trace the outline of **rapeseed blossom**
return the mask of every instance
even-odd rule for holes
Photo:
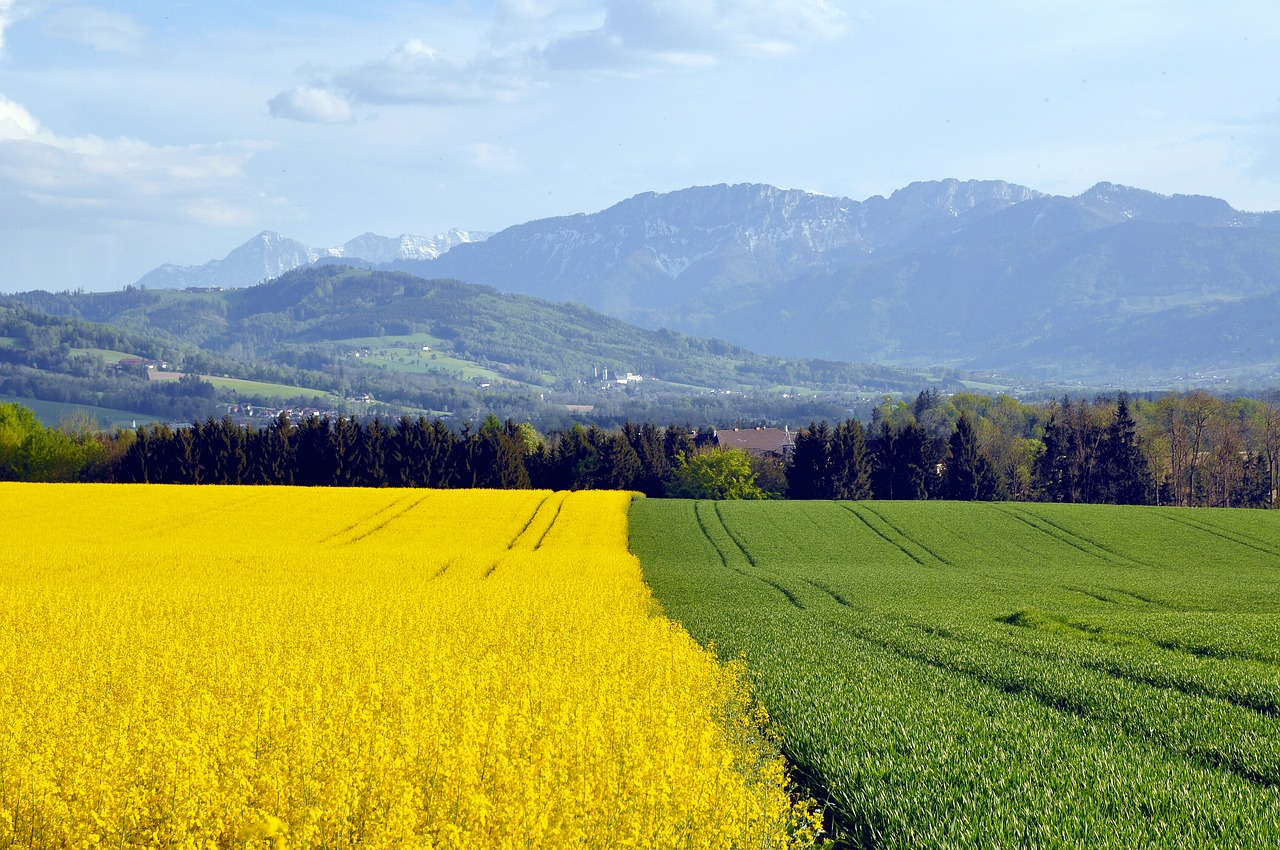
[[[785,766],[762,728],[739,665],[722,665],[658,610],[626,545],[627,494],[0,484],[4,546],[0,554],[0,847],[372,848],[446,847],[786,847],[811,843],[815,827],[810,807],[789,797]]]

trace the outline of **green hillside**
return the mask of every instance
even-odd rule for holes
[[[821,390],[903,390],[948,380],[950,375],[826,361],[765,357],[719,340],[707,340],[668,331],[648,331],[577,305],[499,293],[492,288],[445,280],[427,280],[398,272],[372,271],[331,265],[298,269],[269,282],[250,288],[217,292],[150,291],[74,294],[25,293],[21,300],[38,309],[136,331],[159,332],[211,350],[246,359],[305,359],[304,352],[342,353],[346,347],[419,338],[435,340],[437,352],[455,360],[465,372],[468,363],[522,383],[541,386],[590,377],[597,368],[616,374],[631,372],[662,381],[705,388],[737,390],[773,386],[803,387]]]
[[[128,355],[172,359],[174,370],[274,385],[267,387],[212,381],[220,402],[252,401],[262,403],[298,396],[329,405],[324,397],[374,397],[382,414],[426,410],[476,418],[493,411],[555,427],[583,414],[609,424],[628,418],[712,422],[804,421],[842,416],[894,392],[913,393],[926,386],[960,387],[959,376],[948,372],[763,356],[726,342],[639,328],[575,304],[556,303],[447,280],[427,280],[404,273],[328,265],[299,269],[256,287],[223,291],[127,290],[109,293],[22,293],[9,304],[27,313],[0,328],[13,344],[0,350],[29,354],[32,347],[56,352],[54,372],[67,373],[77,356],[85,369],[108,369]],[[14,395],[41,397],[38,391],[20,384],[0,388]],[[51,365],[27,355],[21,366],[49,370]],[[34,315],[44,329],[32,338]]]

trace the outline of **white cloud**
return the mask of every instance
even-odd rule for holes
[[[45,22],[44,29],[50,35],[79,42],[92,48],[105,51],[126,53],[134,50],[145,35],[144,29],[129,15],[92,6],[73,6],[60,9],[51,14]]]
[[[3,51],[5,36],[5,31],[14,18],[14,4],[13,0],[0,0],[0,51]]]
[[[500,0],[494,9],[487,48],[459,54],[445,51],[419,38],[406,40],[386,56],[318,77],[269,101],[272,116],[310,121],[348,120],[339,106],[401,104],[450,105],[476,103],[511,103],[550,81],[549,71],[640,71],[697,69],[734,56],[772,56],[795,51],[810,43],[842,37],[846,31],[846,15],[829,0],[523,0]],[[302,102],[307,98],[325,97],[324,102]]]
[[[352,107],[343,96],[327,90],[308,85],[301,85],[290,91],[281,93],[268,102],[269,113],[275,117],[307,122],[332,124],[349,123],[353,117]]]
[[[767,56],[788,53],[810,43],[838,38],[846,34],[846,15],[827,0],[608,0],[603,24],[595,29],[565,34],[550,41],[544,52],[550,66],[557,69],[630,69],[638,67],[683,67],[709,64],[730,56]]]
[[[41,131],[39,124],[25,108],[0,94],[0,142],[8,140],[23,140],[32,138]]]
[[[62,137],[43,127],[27,110],[0,94],[0,206],[7,224],[22,225],[27,217],[45,218],[64,214],[86,217],[141,220],[184,220],[207,222],[209,217],[192,204],[192,197],[234,197],[252,192],[242,174],[245,164],[265,147],[259,143],[238,142],[204,145],[156,146],[131,138],[106,139],[96,136]]]
[[[529,88],[527,58],[522,51],[515,50],[490,56],[465,57],[442,52],[418,39],[412,39],[400,45],[388,57],[349,69],[335,77],[335,85],[360,102],[375,104],[419,103],[432,104],[448,104],[482,102],[506,102],[517,98]]]
[[[592,29],[601,25],[604,17],[604,9],[597,0],[498,0],[495,6],[492,27],[489,34],[490,41],[496,45],[507,46],[514,44],[541,44],[564,33]]]
[[[273,117],[312,122],[339,123],[351,120],[353,105],[425,104],[430,105],[451,105],[471,103],[507,103],[517,99],[532,87],[528,51],[515,50],[489,55],[467,57],[443,52],[419,39],[409,39],[385,57],[354,66],[280,94],[268,102]]]

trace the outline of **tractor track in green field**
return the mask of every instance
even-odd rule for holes
[[[735,569],[729,565],[725,554],[713,537],[701,514],[699,507],[700,502],[690,502],[692,511],[698,526],[702,534],[712,547],[719,559],[723,567],[730,569]]]
[[[732,542],[741,554],[753,568],[758,568],[758,564],[755,558],[725,522],[719,501],[713,501],[713,506],[714,512],[721,527]]]
[[[995,505],[996,510],[1092,557],[1118,565],[1140,566],[1158,569],[1159,565],[1138,559],[1107,545],[1103,544],[1025,508],[1002,505]]]
[[[846,608],[853,608],[854,606],[840,594],[824,584],[805,577],[804,582],[825,594],[832,599],[838,604]]]
[[[1231,534],[1181,517],[1170,516],[1166,514],[1164,518],[1171,522],[1223,539],[1268,555],[1280,557],[1280,549],[1269,547],[1266,542],[1242,533]]]
[[[897,534],[912,545],[917,547],[939,562],[947,566],[956,566],[951,560],[940,554],[917,538],[910,535],[903,529],[885,516],[882,512],[877,510],[869,504],[864,503],[859,506],[877,517]]]
[[[658,602],[696,638],[725,658],[743,657],[778,731],[780,746],[797,762],[794,777],[834,810],[832,836],[840,847],[1088,846],[1117,850],[1179,846],[1265,847],[1280,821],[1280,582],[1280,513],[1115,506],[945,502],[681,503],[645,499],[633,504],[633,545]]]
[[[1110,586],[1102,587],[1103,590],[1115,595],[1109,596],[1104,593],[1077,586],[1064,586],[1063,589],[1069,592],[1080,594],[1100,602],[1112,605],[1131,605],[1136,602],[1146,606],[1151,606],[1169,610],[1178,610],[1173,606],[1153,598],[1133,592]],[[1128,599],[1118,598],[1116,597],[1128,597]]]
[[[1227,748],[1179,746],[1168,729],[1153,729],[1141,727],[1106,705],[1078,693],[1055,689],[1020,670],[1003,675],[999,670],[985,669],[978,663],[961,657],[963,651],[972,648],[964,638],[917,624],[904,622],[899,625],[948,642],[961,650],[954,653],[911,647],[907,642],[878,635],[870,628],[842,621],[835,624],[842,631],[854,638],[905,660],[923,664],[945,674],[958,676],[1011,696],[1023,696],[1048,709],[1087,721],[1104,722],[1126,734],[1143,739],[1174,756],[1213,770],[1233,775],[1261,788],[1270,789],[1280,788],[1280,777],[1257,769],[1243,762],[1240,756]],[[1153,692],[1173,690],[1251,711],[1265,718],[1274,716],[1252,705],[1242,705],[1224,696],[1179,688],[1080,664],[1079,669],[1086,670]],[[1004,648],[1026,658],[1043,661],[1043,656],[1010,646]]]
[[[732,566],[728,561],[726,554],[711,533],[699,510],[702,501],[695,501],[693,505],[694,514],[700,529],[717,554],[723,566],[743,576],[765,584],[782,594],[789,604],[799,610],[806,610],[806,607],[792,591],[780,583],[760,575],[755,572]],[[719,502],[712,502],[718,525],[738,550],[740,554],[753,568],[758,569],[753,557],[728,527],[720,511]]]
[[[858,517],[862,524],[866,526],[883,541],[923,567],[929,566],[916,554],[880,529],[871,521],[850,504],[841,503],[841,507]]]
[[[1101,602],[1114,605],[1123,604],[1118,600],[1084,588],[1069,586],[1064,586],[1063,589],[1073,593],[1077,593]]]

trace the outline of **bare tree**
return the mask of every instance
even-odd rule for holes
[[[1280,390],[1271,389],[1262,396],[1263,408],[1263,446],[1270,475],[1269,502],[1272,507],[1276,507],[1280,493]]]

